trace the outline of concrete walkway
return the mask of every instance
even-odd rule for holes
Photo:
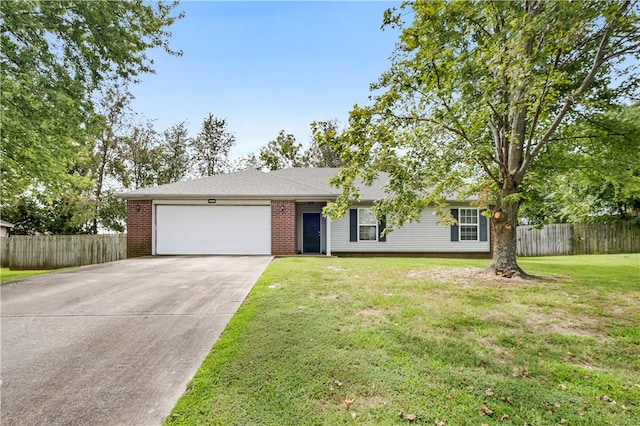
[[[17,425],[158,425],[166,417],[216,340],[272,258],[268,257],[239,256],[235,257],[156,257],[133,259],[40,276],[4,285],[0,288],[1,306],[1,390],[0,423],[4,426]]]

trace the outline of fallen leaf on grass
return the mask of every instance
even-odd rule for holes
[[[434,423],[435,423],[436,426],[445,426],[446,424],[447,419],[445,418],[442,419],[444,420],[435,419]]]
[[[338,381],[339,380],[334,380],[333,384],[334,384],[339,387],[341,387],[342,386],[342,382]]]
[[[347,399],[343,402],[345,403],[346,410],[349,410],[354,401],[354,399]]]
[[[498,418],[499,421],[503,421],[509,418],[509,415],[507,414],[505,414],[499,417]]]
[[[603,401],[608,402],[611,404],[616,404],[616,401],[609,397],[610,396],[604,395],[602,398]]]
[[[560,424],[566,424],[570,423],[564,418],[563,418],[560,420]]]
[[[482,412],[481,415],[493,416],[493,410],[490,409],[486,404],[482,404],[481,408]]]
[[[514,368],[513,372],[513,376],[516,377],[529,377],[529,374],[526,368],[520,367],[518,368]]]
[[[559,386],[562,390],[566,390],[567,388],[567,386],[563,384],[560,384]]]
[[[511,398],[507,397],[501,397],[500,399],[503,401],[505,401],[509,403],[509,404],[513,404],[513,400]]]
[[[351,412],[351,416],[354,421],[357,417],[357,413],[353,412]]]
[[[415,421],[417,417],[415,414],[407,414],[406,417],[407,420],[411,422]]]
[[[485,390],[484,394],[489,397],[493,396],[494,395],[494,391],[490,388],[489,388]]]

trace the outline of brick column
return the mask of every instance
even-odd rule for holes
[[[127,257],[131,258],[150,255],[152,254],[152,200],[127,200]]]
[[[295,201],[287,200],[275,200],[271,202],[271,251],[273,255],[287,255],[296,254],[296,210]]]

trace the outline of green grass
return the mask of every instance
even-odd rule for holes
[[[21,279],[28,278],[32,276],[50,273],[53,272],[60,271],[60,269],[48,270],[11,270],[8,268],[0,268],[0,282],[5,283]]]
[[[521,259],[520,264],[527,272],[548,277],[541,281],[493,279],[473,273],[488,261],[448,259],[363,259],[289,258],[276,260],[266,270],[201,367],[165,424],[247,425],[434,424],[443,420],[448,425],[510,424],[515,425],[637,425],[640,412],[640,254],[624,255],[559,257]]]

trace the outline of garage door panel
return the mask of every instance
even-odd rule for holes
[[[156,254],[270,254],[271,224],[271,211],[270,206],[244,206],[156,205]]]

